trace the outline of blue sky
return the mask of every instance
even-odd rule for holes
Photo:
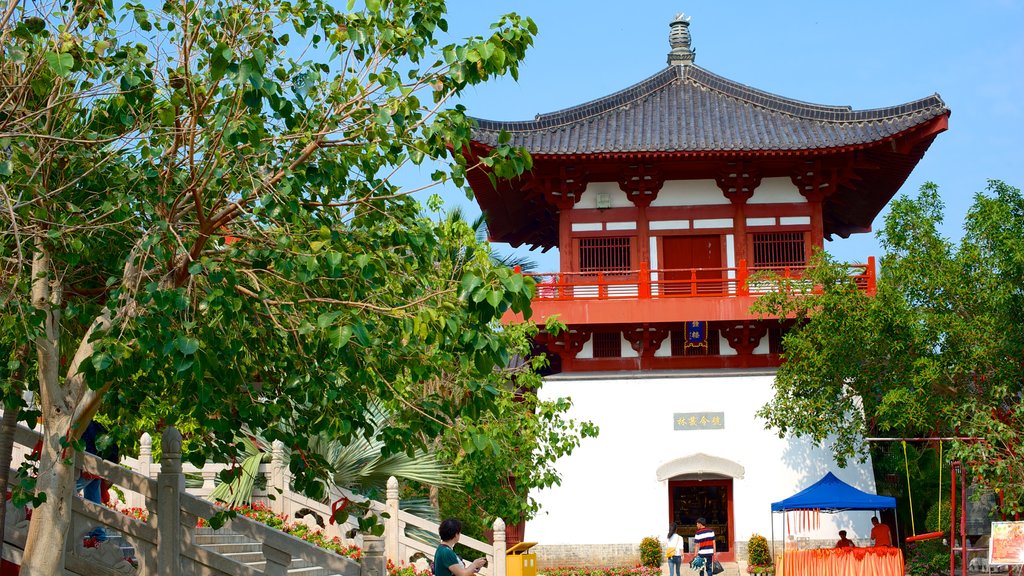
[[[513,11],[533,17],[540,31],[516,82],[506,78],[471,90],[461,101],[473,116],[503,120],[525,119],[604,96],[650,76],[666,66],[669,20],[680,11],[692,16],[690,30],[698,65],[735,81],[788,97],[815,103],[873,108],[908,102],[937,92],[952,111],[949,130],[940,135],[900,191],[913,194],[926,180],[938,183],[947,207],[945,233],[958,240],[963,219],[975,193],[983,190],[988,179],[1001,179],[1017,187],[1024,186],[1024,18],[1024,0],[904,0],[841,2],[810,0],[778,2],[726,0],[634,1],[519,0],[515,1],[455,0],[449,2],[450,33],[460,36],[480,34],[502,13]],[[873,233],[825,243],[828,250],[843,260],[861,262],[881,252]],[[478,211],[459,190],[448,189],[442,194],[450,204]],[[557,256],[530,252],[545,271],[558,269]]]

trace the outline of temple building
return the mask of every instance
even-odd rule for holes
[[[802,102],[746,86],[694,65],[688,19],[679,14],[670,24],[668,66],[645,80],[593,101],[523,121],[477,120],[470,156],[485,156],[505,135],[532,155],[533,170],[517,178],[492,180],[485,166],[471,169],[469,180],[486,218],[492,241],[559,251],[560,271],[538,275],[533,319],[539,323],[556,314],[569,329],[556,336],[541,332],[537,342],[552,358],[552,374],[546,377],[543,395],[572,397],[574,417],[593,420],[601,434],[559,463],[563,484],[537,495],[545,511],[526,526],[526,540],[541,542],[540,562],[554,565],[626,562],[644,535],[664,536],[671,520],[682,523],[681,534],[692,536],[696,518],[705,517],[715,532],[722,561],[743,560],[746,541],[754,532],[770,537],[773,528],[770,504],[814,483],[828,471],[864,491],[875,492],[870,462],[840,469],[827,451],[767,429],[755,412],[771,399],[787,319],[760,319],[749,309],[764,287],[749,277],[762,269],[798,277],[823,240],[867,232],[938,134],[946,130],[950,111],[938,95],[890,107],[864,110]],[[870,527],[866,518],[828,517],[802,537],[834,540],[838,528],[865,539]],[[861,290],[873,293],[877,266],[871,256],[849,269]],[[784,537],[776,523],[775,540]]]

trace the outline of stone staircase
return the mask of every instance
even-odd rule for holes
[[[266,562],[262,549],[262,544],[242,534],[235,533],[223,528],[218,530],[210,528],[196,528],[193,536],[195,544],[209,551],[249,567],[260,572],[264,571]],[[339,576],[323,567],[313,565],[308,561],[300,559],[294,559],[288,569],[287,574],[297,576]]]

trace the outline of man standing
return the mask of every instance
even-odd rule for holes
[[[877,517],[872,517],[871,522],[873,526],[870,536],[874,542],[874,546],[883,547],[887,547],[892,545],[890,529],[886,524],[880,523]]]
[[[702,568],[699,573],[705,576],[713,576],[713,564],[716,551],[715,535],[713,531],[707,527],[705,517],[697,518],[696,525],[697,530],[694,538],[697,554],[703,559],[704,563]]]

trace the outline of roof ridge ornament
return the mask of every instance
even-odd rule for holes
[[[695,58],[695,50],[691,49],[691,40],[689,30],[690,16],[686,16],[680,11],[670,23],[670,30],[669,39],[671,50],[668,55],[667,61],[670,66],[677,65],[688,65],[693,63]]]

